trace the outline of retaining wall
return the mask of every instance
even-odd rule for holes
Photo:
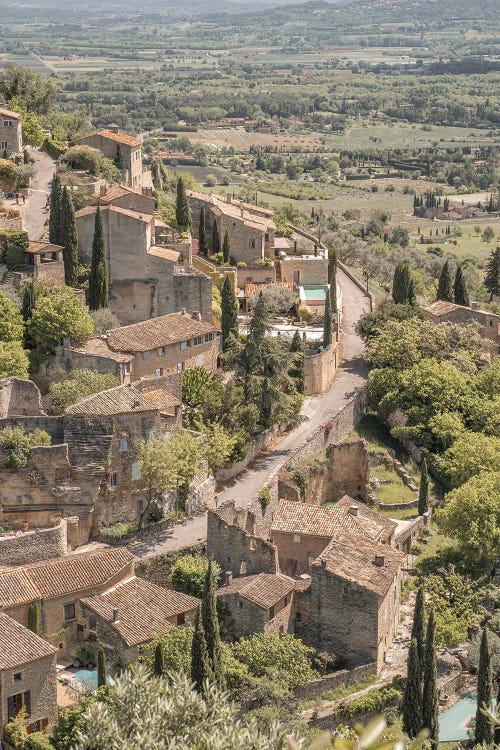
[[[296,698],[311,698],[329,690],[334,690],[357,682],[366,677],[377,675],[377,664],[374,662],[357,667],[351,670],[341,670],[321,677],[311,681],[304,687],[298,688],[295,692]]]
[[[277,425],[255,436],[252,440],[249,448],[244,458],[240,461],[232,465],[226,469],[218,470],[215,476],[218,485],[221,485],[235,477],[249,465],[260,453],[268,448],[276,436],[285,432],[288,428],[283,425]]]
[[[0,536],[0,565],[20,565],[67,555],[67,529],[66,520],[62,519],[54,528],[48,528],[16,533],[12,535]]]

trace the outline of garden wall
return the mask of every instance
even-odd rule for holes
[[[41,529],[0,536],[0,565],[21,565],[67,555],[67,527],[66,522],[63,518],[57,525],[52,528]]]
[[[218,485],[221,485],[235,477],[247,467],[260,453],[268,448],[276,436],[285,432],[288,428],[283,425],[277,425],[256,435],[252,440],[249,448],[244,458],[238,462],[225,469],[220,470],[216,473],[215,478]]]
[[[374,662],[357,667],[351,670],[341,670],[321,677],[311,681],[304,687],[298,688],[295,692],[296,698],[311,698],[330,690],[335,690],[357,682],[367,677],[377,675],[377,664]]]

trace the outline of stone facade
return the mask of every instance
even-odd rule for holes
[[[426,318],[435,324],[447,322],[455,323],[464,325],[475,324],[478,326],[480,335],[486,340],[492,343],[497,354],[500,344],[500,316],[488,311],[483,311],[478,308],[477,303],[472,303],[471,308],[440,300],[424,308],[424,314]]]
[[[337,325],[334,325],[332,333],[332,344],[321,351],[316,353],[310,353],[306,352],[304,359],[304,392],[306,396],[312,396],[321,394],[331,389],[335,380],[338,369],[342,361],[343,349],[343,336]]]
[[[293,632],[293,619],[292,614],[294,606],[294,596],[293,592],[269,609],[261,607],[255,603],[241,596],[237,593],[223,596],[223,590],[218,591],[218,597],[230,618],[228,627],[231,631],[231,635],[236,638],[248,637],[256,633],[263,633],[281,635]]]
[[[255,520],[252,514],[244,511],[237,512],[231,505],[215,511],[208,509],[207,530],[207,556],[212,557],[217,561],[223,571],[231,571],[234,576],[247,575],[263,572],[278,573],[278,563],[276,547],[271,543],[255,535]]]
[[[65,519],[61,519],[53,528],[39,529],[25,532],[19,531],[0,536],[0,565],[20,565],[67,555],[67,523]]]
[[[278,262],[278,277],[284,282],[291,282],[298,286],[309,285],[324,285],[328,283],[328,260],[319,256],[287,256]]]
[[[137,138],[121,133],[117,126],[113,124],[108,128],[77,139],[77,144],[90,146],[99,150],[102,155],[115,161],[119,150],[121,150],[121,162],[119,166],[122,170],[125,184],[140,192],[142,188],[142,156],[141,141]]]
[[[23,147],[22,138],[22,115],[8,110],[4,108],[0,108],[0,156],[3,158],[9,158],[12,154],[21,152]]]
[[[36,386],[32,381],[13,377],[0,380],[0,419],[13,416],[26,415],[34,416],[44,414],[42,407],[41,396],[40,392]]]

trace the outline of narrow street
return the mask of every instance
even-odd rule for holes
[[[54,171],[54,161],[47,153],[34,149],[30,149],[30,154],[34,161],[34,166],[36,173],[32,183],[27,204],[21,208],[24,221],[24,226],[31,240],[38,240],[42,238],[46,232],[49,214],[45,209],[47,193],[50,193],[52,179]]]

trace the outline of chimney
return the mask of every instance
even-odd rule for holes
[[[231,204],[232,202],[232,197],[231,193],[228,193],[226,196],[226,200],[228,204]]]
[[[294,243],[294,254],[298,253],[297,252],[297,240],[295,240]]]
[[[384,567],[385,563],[385,556],[383,555],[375,555],[375,557],[374,564],[378,567]]]
[[[186,308],[182,308],[181,310],[181,314],[184,315],[186,315],[187,311]]]
[[[138,399],[134,399],[133,402],[133,408],[139,408],[140,406],[140,401]]]
[[[241,207],[241,218],[245,217],[244,216],[244,209],[242,205]]]
[[[108,127],[109,130],[114,133],[117,134],[119,133],[119,126],[115,123],[110,123]]]
[[[119,620],[119,612],[118,608],[113,608],[112,615],[112,621],[113,623],[117,623]]]
[[[201,321],[201,313],[197,311],[193,311],[191,314],[192,319],[194,320]]]
[[[480,308],[480,303],[476,301],[472,301],[470,304],[470,309],[473,310],[479,310]]]
[[[102,197],[105,195],[106,195],[107,190],[107,186],[104,184],[103,186],[101,183],[100,188],[100,197]]]
[[[348,511],[350,515],[351,515],[355,517],[359,515],[359,509],[357,506],[353,505],[351,506],[350,506]]]
[[[233,574],[232,571],[227,571],[225,574],[225,585],[228,586],[232,583],[233,578]]]

